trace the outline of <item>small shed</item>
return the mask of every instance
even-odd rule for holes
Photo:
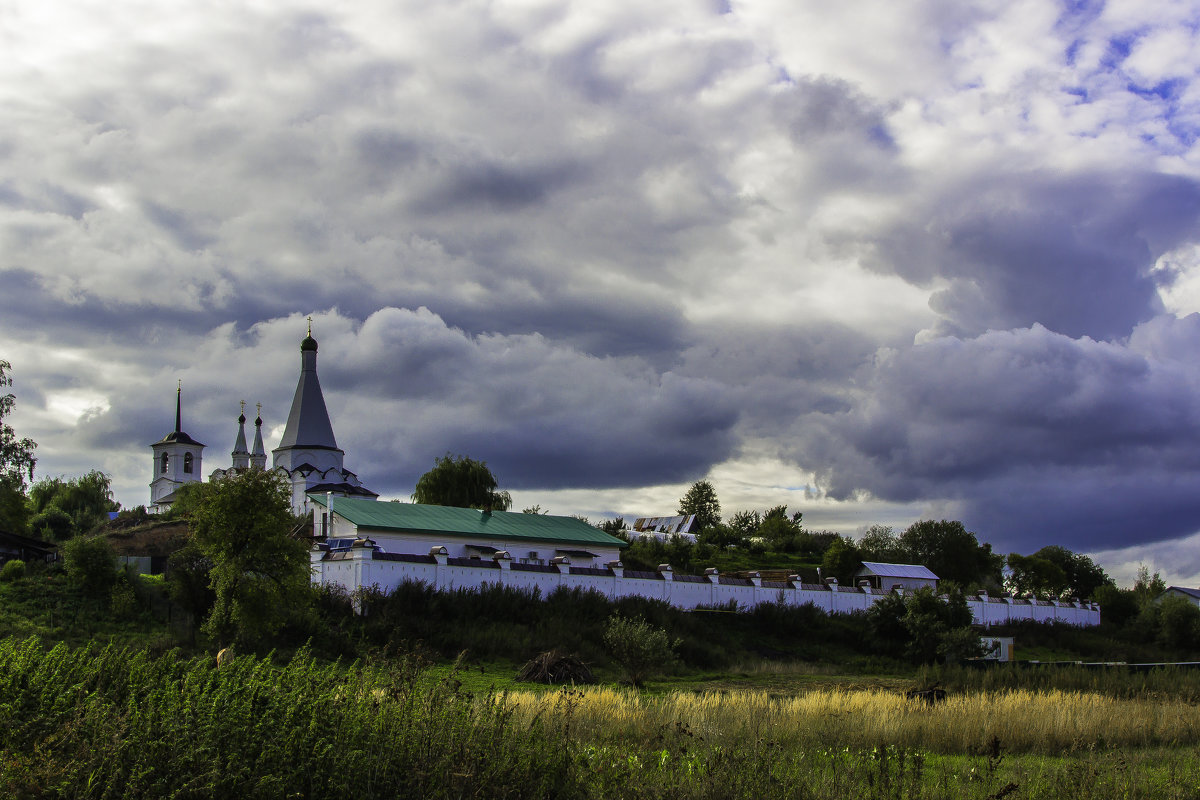
[[[1002,637],[986,636],[980,638],[980,644],[984,651],[983,660],[1005,662],[1010,662],[1014,660],[1014,653],[1015,641],[1014,637]]]
[[[929,587],[936,590],[939,577],[926,567],[920,565],[894,564],[875,562],[863,562],[862,566],[855,576],[855,583],[866,579],[873,588],[889,591],[895,588],[910,589]]]
[[[693,543],[697,542],[699,529],[697,522],[697,514],[666,517],[655,517],[637,518],[632,525],[632,530],[642,539],[656,539],[660,541],[667,541],[676,536]]]
[[[55,560],[57,551],[56,545],[45,541],[5,531],[0,531],[0,564],[11,560],[34,561],[42,561],[49,562]]]

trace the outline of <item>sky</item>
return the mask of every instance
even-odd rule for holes
[[[1142,562],[1175,584],[1200,584],[1200,6],[1167,2],[697,0],[566,2],[531,0],[324,3],[202,0],[186,3],[7,0],[0,14],[0,358],[11,362],[17,405],[10,424],[38,442],[38,477],[105,470],[125,507],[148,502],[152,443],[173,429],[176,381],[183,381],[183,430],[207,445],[202,470],[228,466],[241,399],[262,408],[268,450],[278,443],[300,367],[299,344],[311,316],[321,381],[345,464],[382,497],[407,499],[417,477],[448,451],[484,460],[521,506],[598,519],[671,514],[691,481],[711,479],[726,512],[785,504],[810,527],[853,534],[874,523],[902,529],[919,518],[959,519],[1003,554],[1058,544],[1090,554],[1126,585]]]

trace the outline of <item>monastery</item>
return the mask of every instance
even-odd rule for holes
[[[936,585],[937,576],[924,567],[867,563],[856,586],[839,586],[833,577],[820,584],[804,584],[796,574],[782,580],[722,575],[710,568],[704,576],[676,575],[667,563],[652,571],[626,570],[619,557],[628,543],[576,518],[383,501],[344,466],[345,453],[337,445],[317,373],[317,343],[309,331],[301,343],[301,370],[282,439],[272,453],[272,467],[290,483],[293,513],[312,516],[314,543],[310,554],[313,583],[339,585],[350,592],[373,587],[388,591],[409,580],[444,589],[467,588],[495,583],[542,592],[545,597],[559,587],[597,591],[611,598],[638,596],[661,600],[679,608],[716,607],[750,608],[761,603],[810,604],[834,614],[864,610],[892,592],[906,593],[921,585]],[[170,507],[180,487],[201,479],[203,445],[182,430],[181,388],[177,389],[175,429],[154,444],[150,510],[160,512]],[[985,626],[1021,620],[1058,621],[1078,625],[1099,625],[1101,609],[1094,603],[992,597],[982,594],[967,599],[976,623]],[[213,480],[247,469],[266,468],[260,406],[252,449],[246,446],[244,404],[228,468],[212,471]],[[668,521],[656,519],[652,531]]]
[[[364,486],[355,473],[345,467],[345,453],[337,445],[317,371],[318,342],[312,337],[311,325],[300,345],[301,369],[285,429],[278,446],[272,452],[272,468],[281,474],[291,486],[292,510],[297,516],[313,514],[315,535],[325,548],[336,550],[368,534],[393,553],[427,552],[436,545],[457,557],[477,559],[512,550],[519,563],[545,565],[555,558],[572,558],[578,563],[596,563],[617,559],[627,543],[573,517],[484,511],[396,502],[378,502],[378,494]],[[177,388],[175,429],[151,446],[153,461],[150,510],[158,514],[170,508],[180,487],[202,480],[203,445],[182,430],[181,388]],[[212,470],[211,481],[251,468],[265,469],[267,459],[262,436],[261,406],[256,420],[253,447],[248,449],[243,405],[228,468]]]
[[[301,341],[301,370],[284,433],[278,446],[272,452],[272,469],[280,472],[291,486],[293,513],[301,515],[311,512],[310,494],[376,499],[378,495],[365,487],[354,473],[344,468],[344,451],[337,446],[317,373],[317,341],[311,336],[311,321],[307,336]],[[151,494],[149,511],[159,513],[169,508],[175,498],[175,492],[186,483],[200,481],[203,445],[181,430],[181,391],[177,390],[175,430],[152,445],[154,476],[150,484]],[[247,450],[243,404],[229,468],[214,470],[209,479],[218,479],[245,469],[267,467],[262,435],[261,405],[256,419],[253,451]]]

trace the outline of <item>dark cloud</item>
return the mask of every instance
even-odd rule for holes
[[[516,211],[532,205],[543,203],[555,190],[580,176],[578,168],[571,164],[548,165],[513,165],[493,162],[470,165],[454,165],[449,168],[442,183],[415,202],[414,207],[421,214],[438,214],[457,209],[484,208],[495,211]]]
[[[945,279],[950,284],[933,295],[931,305],[945,317],[946,332],[972,335],[991,329],[1019,328],[1039,324],[1069,336],[1108,339],[1127,335],[1134,326],[1162,312],[1154,266],[1158,256],[1200,236],[1200,182],[1185,177],[1148,173],[1120,174],[993,174],[978,172],[938,197],[935,207],[881,237],[872,266],[882,271],[893,271],[911,281],[930,285]]]
[[[461,452],[489,461],[512,488],[549,487],[559,488],[629,486],[672,481],[722,460],[732,452],[738,411],[728,388],[711,380],[656,373],[637,359],[596,358],[552,343],[539,335],[474,337],[448,326],[427,310],[412,312],[389,308],[365,321],[353,340],[352,351],[339,356],[324,373],[327,387],[354,387],[350,408],[365,400],[364,388],[376,397],[381,411],[368,420],[345,419],[338,424],[339,440],[356,437],[381,486],[408,486],[442,451]],[[386,433],[361,434],[380,419],[392,419]]]
[[[313,327],[320,343],[319,370],[339,445],[348,452],[346,465],[377,491],[406,497],[417,477],[443,452],[459,452],[487,460],[510,488],[628,487],[682,480],[728,458],[736,446],[735,427],[741,414],[730,388],[709,379],[656,372],[637,358],[598,358],[550,341],[541,335],[477,336],[449,327],[429,310],[382,309],[361,322],[336,314],[319,314]],[[206,444],[205,470],[228,465],[239,401],[263,402],[267,430],[283,424],[297,377],[303,322],[293,317],[239,331],[229,324],[199,337],[173,369],[148,372],[128,363],[121,369],[131,377],[100,375],[113,361],[135,357],[129,349],[66,382],[32,370],[22,376],[43,388],[22,401],[45,408],[49,399],[78,386],[107,383],[108,407],[88,412],[73,422],[77,448],[127,452],[134,456],[173,427],[175,380],[183,379],[185,431]]]
[[[860,375],[862,390],[845,413],[808,415],[800,422],[796,456],[803,463],[824,465],[822,479],[831,496],[847,498],[862,490],[892,502],[942,498],[960,502],[970,522],[997,540],[1022,545],[1037,541],[1063,541],[1077,547],[1117,546],[1126,535],[1149,541],[1173,537],[1195,526],[1200,486],[1200,372],[1180,355],[1200,344],[1200,314],[1181,319],[1159,318],[1138,329],[1127,344],[1069,338],[1042,328],[988,333],[973,339],[941,338],[906,350],[885,352]]]

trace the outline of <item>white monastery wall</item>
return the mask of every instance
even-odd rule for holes
[[[387,552],[408,553],[427,553],[435,547],[446,547],[449,556],[466,558],[472,555],[471,546],[485,546],[508,551],[517,562],[528,552],[537,552],[539,558],[548,563],[554,557],[557,550],[567,548],[562,544],[533,541],[515,543],[511,540],[499,539],[490,540],[482,537],[472,537],[459,540],[450,540],[439,538],[434,534],[418,534],[371,531],[369,536]],[[581,544],[572,548],[596,554],[595,564],[603,564],[620,558],[619,548]],[[329,537],[357,537],[359,533],[354,525],[344,520],[335,513],[335,523]]]
[[[522,565],[501,554],[489,560],[450,557],[443,546],[434,546],[431,555],[391,554],[364,547],[335,552],[312,550],[312,579],[316,585],[340,585],[350,592],[375,586],[387,593],[406,581],[418,581],[439,589],[474,588],[493,583],[527,590],[537,587],[544,598],[560,587],[597,591],[611,599],[634,596],[663,601],[684,610],[705,606],[720,606],[735,603],[738,609],[748,609],[762,603],[780,602],[796,606],[810,603],[829,614],[866,610],[888,593],[876,589],[765,581],[758,578],[742,579],[719,576],[713,569],[704,577],[676,575],[664,564],[655,572],[639,572],[612,565],[605,568],[572,567],[567,559],[556,559],[548,566]],[[987,626],[1027,620],[1091,626],[1100,624],[1100,607],[1094,603],[998,598],[983,595],[966,600],[976,624]]]

